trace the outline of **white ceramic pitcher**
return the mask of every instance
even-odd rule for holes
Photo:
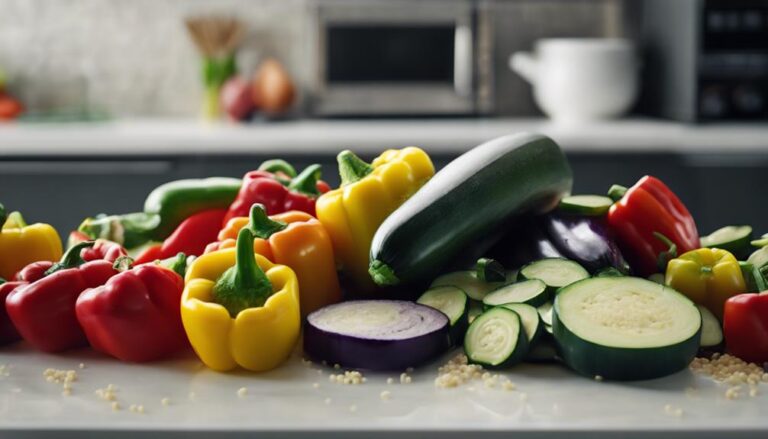
[[[558,38],[536,41],[534,53],[516,52],[509,59],[510,68],[532,84],[535,101],[544,113],[556,121],[565,122],[579,122],[619,117],[633,105],[638,93],[638,74],[640,64],[634,46],[630,41],[620,39]]]

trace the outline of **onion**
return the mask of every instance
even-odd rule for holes
[[[304,336],[304,351],[313,358],[346,367],[373,370],[400,370],[421,364],[441,354],[450,347],[448,318],[442,313],[430,307],[406,301],[380,300],[363,300],[345,302],[328,306],[308,315]]]

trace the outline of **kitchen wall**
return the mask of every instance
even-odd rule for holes
[[[86,104],[90,110],[105,111],[116,116],[194,116],[198,111],[201,94],[197,54],[182,23],[185,16],[206,13],[235,14],[250,27],[240,66],[247,69],[266,53],[276,55],[295,76],[308,70],[302,65],[308,0],[0,0],[0,67],[12,78],[11,89],[31,108],[66,108]],[[501,5],[501,12],[495,21],[496,26],[510,28],[509,37],[500,43],[500,56],[497,61],[500,101],[499,107],[504,114],[535,114],[527,86],[506,68],[506,58],[510,51],[529,48],[533,39],[544,36],[596,36],[616,34],[619,0],[491,0],[485,3]]]
[[[54,103],[76,102],[83,94],[92,108],[105,110],[115,115],[144,116],[187,116],[195,114],[199,106],[201,92],[198,56],[183,25],[184,18],[190,15],[209,13],[234,14],[249,25],[250,32],[244,46],[256,56],[267,53],[276,53],[292,72],[298,69],[304,1],[298,0],[0,0],[0,66],[15,80],[13,86],[25,102],[44,100]],[[31,93],[32,99],[24,97]]]

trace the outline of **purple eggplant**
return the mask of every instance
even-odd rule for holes
[[[491,251],[491,255],[507,267],[517,267],[542,258],[560,257],[574,260],[593,273],[605,268],[613,267],[623,273],[628,273],[629,267],[612,237],[603,217],[591,216],[569,215],[557,213],[551,213],[546,215],[522,218],[511,225],[505,236]]]
[[[383,300],[359,300],[330,305],[308,315],[304,333],[304,351],[312,358],[351,368],[373,370],[401,370],[424,363],[445,352],[451,345],[449,339],[449,321],[445,314],[433,308],[407,301]]]

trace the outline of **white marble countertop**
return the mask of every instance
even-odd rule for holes
[[[418,145],[432,152],[458,153],[489,139],[514,132],[533,131],[551,135],[566,151],[591,152],[627,152],[646,151],[692,153],[768,153],[768,124],[730,124],[690,125],[667,121],[644,119],[629,119],[574,126],[556,125],[545,119],[498,119],[345,120],[303,120],[242,125],[222,124],[207,124],[193,120],[140,119],[90,123],[30,124],[0,125],[0,157],[18,156],[83,155],[108,156],[118,155],[243,154],[280,152],[284,154],[333,154],[342,149],[350,148],[361,154],[375,154],[385,148]]]
[[[91,438],[135,438],[142,434],[155,438],[180,439],[215,438],[336,439],[447,439],[550,439],[661,438],[690,439],[767,438],[768,397],[762,389],[752,398],[745,389],[739,398],[731,401],[724,396],[729,386],[687,370],[660,379],[634,382],[601,382],[581,377],[555,364],[522,364],[497,373],[516,384],[511,392],[498,385],[487,387],[478,379],[456,388],[438,388],[434,384],[438,369],[454,352],[412,371],[410,384],[399,384],[399,371],[388,373],[364,372],[367,380],[362,386],[329,383],[329,374],[341,372],[318,364],[302,364],[298,353],[283,366],[260,375],[239,370],[223,374],[206,369],[191,353],[175,359],[142,364],[122,363],[85,348],[54,355],[38,353],[19,343],[0,351],[0,361],[5,367],[0,379],[0,435],[4,437],[76,439]],[[45,382],[42,372],[47,368],[78,372],[69,396],[63,396],[61,384]],[[114,384],[120,410],[112,411],[110,402],[99,398],[94,391]],[[130,404],[142,404],[144,414],[129,411]],[[379,396],[384,390],[390,392],[390,399]]]

